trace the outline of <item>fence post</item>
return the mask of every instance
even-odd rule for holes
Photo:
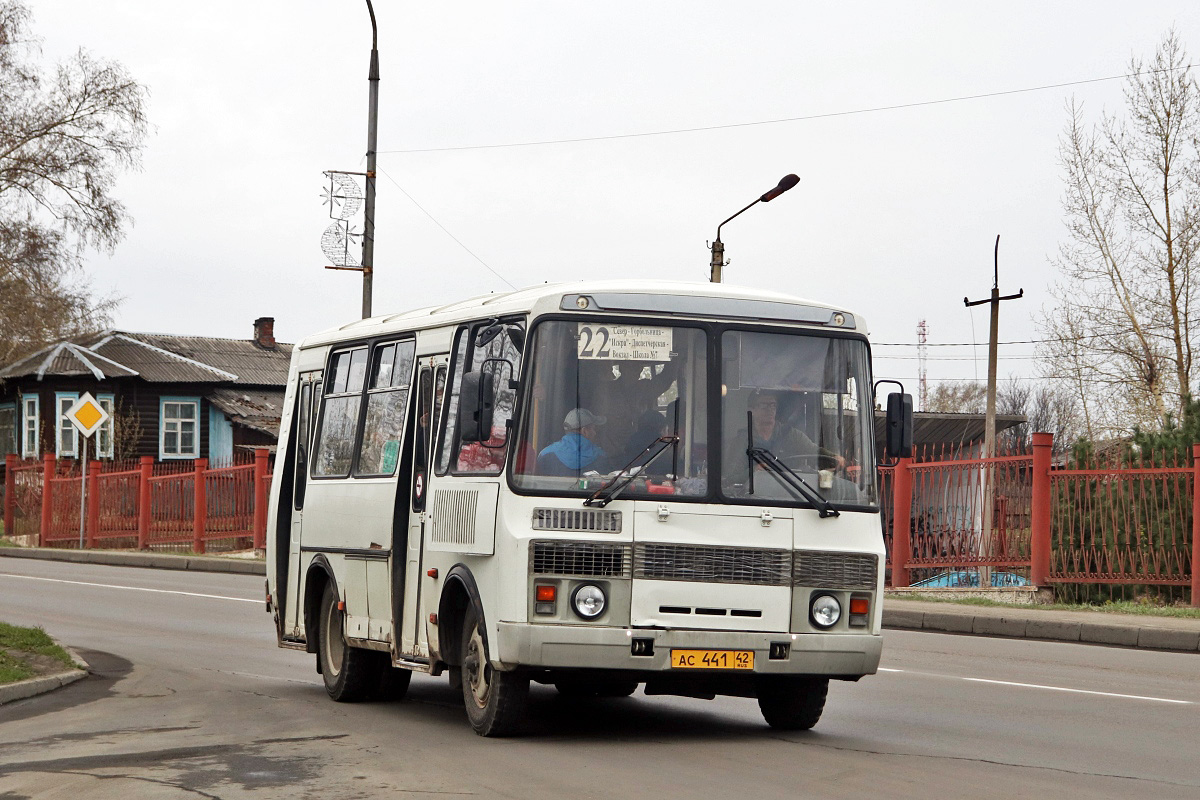
[[[898,458],[893,474],[893,530],[891,559],[892,563],[892,587],[901,588],[909,586],[910,578],[907,565],[911,552],[911,519],[912,477],[910,469],[912,458]]]
[[[138,549],[143,550],[149,549],[149,536],[151,524],[151,479],[153,472],[153,457],[147,456],[141,456],[139,464],[138,512]]]
[[[1193,444],[1193,458],[1192,537],[1191,560],[1191,607],[1200,608],[1200,444]]]
[[[264,448],[257,448],[255,451],[253,477],[254,485],[253,547],[257,550],[265,549],[268,494],[266,480],[269,451]]]
[[[87,482],[87,502],[86,533],[85,546],[90,549],[95,547],[99,531],[100,502],[99,491],[99,480],[102,463],[96,459],[89,463]]]
[[[5,496],[3,517],[4,525],[4,536],[9,537],[15,536],[15,470],[17,463],[17,454],[6,454],[5,459],[5,476],[4,480]]]
[[[202,554],[206,551],[204,537],[207,521],[206,486],[206,476],[208,464],[208,458],[196,458],[194,462],[194,512],[193,551]]]
[[[39,545],[44,547],[48,545],[50,530],[53,518],[52,493],[52,479],[54,475],[56,463],[54,454],[46,453],[43,457],[43,483],[41,524],[39,532]]]
[[[1040,588],[1047,585],[1050,570],[1051,542],[1051,491],[1050,472],[1052,453],[1053,435],[1049,433],[1034,433],[1032,437],[1033,455],[1031,498],[1031,583]]]

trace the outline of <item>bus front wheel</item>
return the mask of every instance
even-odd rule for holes
[[[380,683],[382,662],[377,653],[352,647],[345,642],[342,613],[338,608],[338,594],[331,581],[326,585],[320,607],[318,657],[321,661],[321,672],[327,692],[332,699],[339,702],[355,702],[369,698]]]
[[[756,683],[758,703],[763,717],[772,728],[783,730],[809,730],[818,722],[822,714],[828,691],[828,678],[813,677],[761,676]]]
[[[492,737],[511,735],[520,731],[525,716],[529,690],[529,676],[509,671],[495,670],[491,664],[482,620],[474,607],[468,607],[463,627],[461,681],[465,707],[469,721],[477,734]]]

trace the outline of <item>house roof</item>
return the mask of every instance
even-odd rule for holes
[[[0,379],[36,376],[39,381],[48,376],[90,375],[98,379],[137,376],[150,383],[228,383],[255,386],[282,386],[286,384],[292,345],[280,343],[273,349],[265,348],[250,340],[140,333],[112,330],[75,341],[60,342],[0,369]]]
[[[235,423],[278,438],[284,396],[284,390],[245,390],[238,388],[216,388],[206,395],[212,405],[221,410]]]

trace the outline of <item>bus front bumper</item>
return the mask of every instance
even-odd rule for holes
[[[869,634],[804,634],[672,629],[642,629],[562,625],[540,625],[500,622],[498,626],[497,656],[503,669],[519,667],[626,670],[663,673],[682,671],[671,666],[671,650],[754,651],[754,674],[858,676],[877,673],[882,647],[882,636]],[[652,639],[652,655],[632,655],[634,639]],[[773,643],[779,651],[779,644],[786,644],[786,658],[770,658]]]

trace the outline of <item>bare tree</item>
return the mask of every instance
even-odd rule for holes
[[[1181,415],[1192,387],[1192,344],[1200,333],[1200,322],[1191,312],[1197,298],[1197,245],[1200,241],[1200,88],[1189,68],[1187,55],[1174,30],[1167,33],[1149,64],[1132,58],[1125,93],[1125,116],[1103,115],[1098,125],[1086,127],[1082,106],[1071,101],[1070,118],[1060,143],[1060,158],[1065,174],[1064,206],[1068,238],[1055,260],[1061,279],[1051,290],[1059,306],[1045,315],[1043,355],[1056,375],[1064,371],[1081,404],[1090,437],[1133,429],[1161,427],[1170,414]]]
[[[1067,452],[1075,442],[1085,434],[1083,415],[1072,387],[1063,383],[1045,383],[1013,379],[1003,383],[997,390],[997,413],[1001,415],[1023,416],[1027,421],[998,433],[998,440],[1001,450],[1025,450],[1030,446],[1033,432],[1046,432],[1054,434],[1054,451],[1055,455]],[[986,385],[980,382],[963,381],[940,383],[930,395],[929,411],[948,413],[963,413],[984,414],[986,409]]]
[[[95,247],[111,251],[123,236],[128,220],[125,208],[112,194],[118,173],[138,166],[146,131],[145,88],[133,80],[121,65],[95,58],[82,49],[47,75],[38,63],[40,49],[29,28],[30,12],[22,0],[0,0],[0,329],[6,333],[0,341],[0,363],[6,363],[53,340],[106,325],[117,302],[113,297],[94,297],[81,265],[85,248]]]

